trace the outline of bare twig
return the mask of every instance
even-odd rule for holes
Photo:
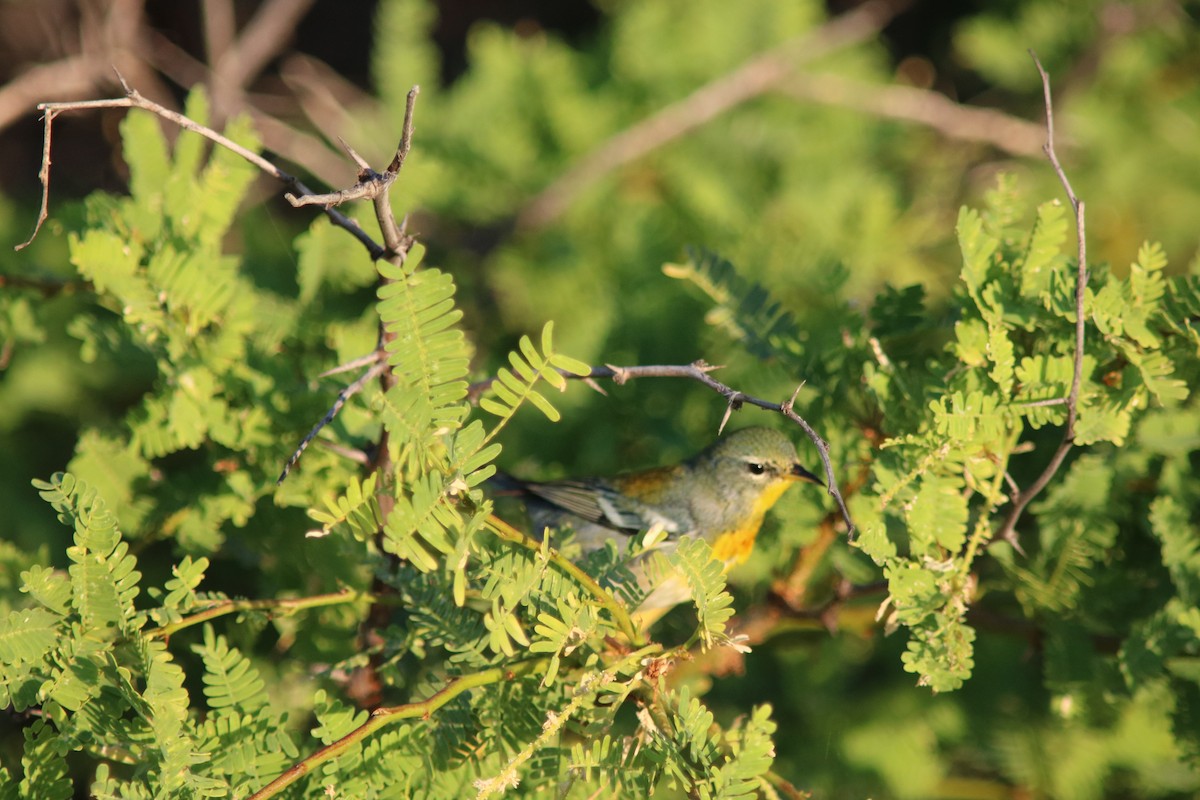
[[[20,251],[29,245],[37,235],[48,216],[48,205],[49,179],[51,160],[52,122],[58,111],[47,109],[44,118],[44,131],[42,163],[38,175],[43,189],[39,211],[33,231],[28,239],[14,247],[15,251]]]
[[[1043,149],[1062,185],[1075,214],[1078,247],[1075,301],[1075,346],[1072,381],[1067,400],[1067,417],[1063,438],[1045,469],[1031,485],[1013,496],[1012,507],[994,538],[1003,539],[1021,551],[1015,528],[1025,508],[1049,483],[1061,467],[1074,442],[1075,429],[1078,413],[1078,399],[1082,379],[1085,331],[1084,301],[1087,284],[1085,205],[1076,195],[1057,157],[1054,146],[1055,134],[1050,79],[1035,53],[1031,49],[1030,54],[1040,75],[1043,88],[1047,137]]]
[[[779,85],[792,76],[797,66],[869,38],[877,33],[906,4],[901,0],[870,0],[857,8],[830,21],[813,31],[789,41],[744,63],[733,71],[705,85],[687,97],[668,106],[619,133],[587,155],[529,202],[517,216],[517,228],[538,228],[558,217],[580,192],[608,173],[699,127],[723,113]]]
[[[350,398],[357,394],[372,380],[380,375],[388,368],[387,360],[377,360],[357,379],[339,393],[334,403],[324,417],[315,425],[305,437],[289,459],[276,482],[276,486],[281,484],[286,478],[305,450],[322,429],[332,422],[341,409]]]
[[[320,373],[317,377],[320,378],[330,377],[334,375],[371,365],[385,358],[387,353],[381,347],[377,347],[374,351],[365,355]]]
[[[32,242],[44,221],[49,191],[51,125],[54,116],[65,111],[110,108],[139,108],[155,114],[186,130],[202,136],[240,156],[267,174],[273,176],[292,189],[290,196],[312,196],[312,191],[299,180],[261,156],[229,139],[221,134],[151,100],[126,85],[126,96],[122,98],[39,104],[38,109],[46,113],[46,130],[44,142],[42,167],[39,173],[42,184],[42,212],[30,238],[15,249],[21,249]],[[328,206],[322,209],[334,224],[350,232],[367,250],[374,261],[385,254],[384,249],[369,236],[356,221]]]
[[[799,99],[854,109],[882,117],[919,123],[953,139],[984,142],[1013,155],[1030,155],[1042,149],[1041,126],[996,110],[962,105],[937,92],[905,86],[879,86],[830,74],[819,75],[799,73],[780,86],[780,90]]]
[[[593,368],[587,375],[579,376],[563,372],[564,377],[583,380],[610,379],[620,386],[633,378],[685,378],[701,383],[724,397],[728,405],[726,415],[747,404],[779,413],[800,426],[816,447],[825,469],[828,493],[835,499],[847,528],[847,537],[852,540],[856,529],[839,488],[829,454],[828,445],[802,417],[794,411],[793,405],[800,388],[787,400],[781,403],[774,402],[746,394],[714,379],[709,373],[719,368],[700,360],[687,365],[648,365],[624,367],[611,365]],[[496,379],[490,379],[472,385],[467,393],[473,403]]]
[[[411,147],[414,130],[413,117],[414,106],[416,98],[419,93],[419,86],[414,86],[407,95],[406,111],[402,131],[401,139],[394,157],[386,171],[391,174],[397,174],[403,166]]]
[[[401,138],[394,156],[383,176],[382,191],[374,200],[376,216],[384,237],[384,242],[389,252],[398,258],[398,264],[402,264],[412,243],[411,238],[407,237],[403,229],[403,225],[398,226],[390,204],[389,193],[391,185],[403,166],[411,148],[414,129],[413,119],[416,100],[420,90],[418,86],[413,86],[407,95],[406,108]]]
[[[362,157],[343,141],[342,145],[359,167],[356,183],[348,188],[325,194],[298,197],[289,193],[284,196],[293,206],[318,205],[328,207],[355,200],[368,199],[374,201],[377,216],[384,231],[385,241],[390,252],[399,252],[405,248],[388,199],[388,191],[398,175],[411,146],[413,131],[413,112],[419,87],[415,86],[409,91],[402,138],[392,161],[384,172],[380,173],[371,168]]]

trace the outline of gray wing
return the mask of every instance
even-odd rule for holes
[[[652,523],[635,511],[624,507],[624,498],[611,487],[568,480],[543,483],[529,483],[524,486],[525,491],[548,504],[587,521],[624,533],[634,533],[646,529]]]

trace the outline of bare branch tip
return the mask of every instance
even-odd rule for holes
[[[1027,51],[1034,62],[1036,67],[1041,75],[1045,78],[1046,74],[1045,70],[1036,52],[1033,48],[1029,48]]]
[[[347,141],[338,135],[337,140],[341,146],[348,155],[359,167],[362,170],[369,173],[371,168],[368,162],[359,154],[355,150]]]
[[[795,402],[796,401],[801,390],[804,388],[806,381],[801,381],[792,394],[788,401],[783,404],[782,409],[785,413],[793,410]]]
[[[607,397],[608,394],[599,383],[590,377],[582,379],[584,384],[600,394]]]
[[[128,97],[132,97],[136,95],[136,93],[130,86],[123,75],[114,63],[111,67],[124,91]]]

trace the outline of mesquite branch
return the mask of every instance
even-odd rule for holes
[[[1046,115],[1046,142],[1043,149],[1064,189],[1075,216],[1078,249],[1075,300],[1075,341],[1072,382],[1067,400],[1067,418],[1062,440],[1045,469],[1029,487],[1013,495],[1011,508],[994,538],[1005,540],[1021,551],[1015,529],[1025,508],[1049,483],[1058,472],[1074,444],[1075,426],[1078,415],[1079,392],[1082,379],[1085,331],[1084,300],[1088,282],[1086,244],[1085,205],[1076,195],[1056,155],[1054,144],[1055,134],[1050,78],[1032,49],[1030,54],[1041,77]]]

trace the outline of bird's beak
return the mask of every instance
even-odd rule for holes
[[[788,477],[798,481],[811,482],[823,486],[825,485],[822,480],[799,464],[794,463]]]

